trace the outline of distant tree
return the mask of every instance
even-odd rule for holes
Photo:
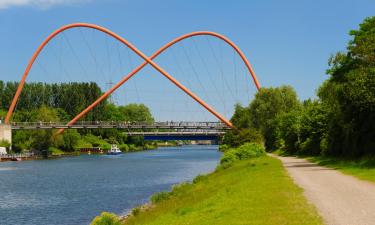
[[[124,116],[124,117],[126,121],[141,122],[152,122],[154,121],[154,117],[153,119],[151,112],[148,107],[143,104],[129,104],[125,106],[119,106],[119,108],[118,108],[121,115]]]

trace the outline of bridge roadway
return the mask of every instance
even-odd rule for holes
[[[72,125],[67,125],[63,122],[14,122],[10,124],[12,130],[26,130],[49,129],[122,129],[126,130],[128,135],[133,136],[139,135],[146,136],[170,135],[175,136],[185,135],[189,136],[198,135],[219,136],[223,135],[227,131],[231,129],[223,123],[219,122],[175,122],[171,121],[163,122],[153,122],[147,123],[143,122],[103,121],[79,121]]]

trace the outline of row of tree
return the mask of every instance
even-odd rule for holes
[[[60,109],[67,114],[60,119],[67,120],[73,117],[102,95],[102,92],[99,86],[93,82],[88,83],[84,82],[80,83],[78,82],[54,84],[50,84],[39,82],[35,83],[25,83],[15,110],[17,112],[26,112],[45,106],[50,108]],[[19,82],[6,82],[0,81],[0,109],[8,109],[18,86]],[[105,102],[95,107],[86,117],[86,120],[93,121],[103,119],[103,109],[107,102]],[[19,117],[14,117],[14,121],[31,121],[30,118]]]
[[[364,20],[358,29],[350,32],[352,39],[348,44],[346,52],[340,52],[332,56],[329,60],[329,68],[327,72],[330,76],[318,89],[316,99],[300,102],[293,88],[289,86],[284,86],[276,88],[263,88],[256,94],[255,98],[248,106],[244,107],[237,105],[234,115],[231,120],[238,129],[226,135],[223,142],[229,145],[238,145],[249,140],[253,140],[264,143],[268,150],[282,149],[292,154],[329,155],[348,157],[358,157],[375,154],[375,16]]]
[[[57,84],[35,83],[27,83],[24,87],[15,111],[12,117],[12,121],[21,122],[66,122],[70,120],[103,94],[99,86],[95,83],[65,83]],[[67,130],[61,135],[55,135],[55,130],[39,130],[35,131],[23,130],[13,132],[13,150],[17,152],[25,150],[42,150],[51,149],[67,151],[74,151],[81,147],[101,147],[105,149],[109,148],[110,144],[119,144],[122,149],[126,151],[131,150],[136,150],[143,147],[147,144],[141,137],[127,137],[123,131],[115,129],[101,129],[97,130]],[[149,109],[144,104],[131,104],[124,106],[118,106],[105,101],[93,109],[89,114],[82,118],[82,120],[91,121],[118,121],[141,122],[150,122],[154,121],[153,117]],[[0,120],[4,119],[7,109],[19,83],[10,82],[6,83],[0,81],[0,97],[1,101],[0,110]]]

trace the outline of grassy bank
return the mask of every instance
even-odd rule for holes
[[[358,159],[352,159],[335,157],[319,156],[294,155],[291,155],[281,150],[277,150],[272,153],[283,156],[294,156],[304,158],[319,165],[324,166],[335,169],[344,173],[345,174],[354,176],[360,179],[375,182],[375,157],[365,157]]]
[[[285,224],[295,225],[322,224],[321,219],[312,205],[308,204],[302,194],[302,190],[296,186],[287,174],[279,160],[265,156],[253,158],[256,154],[249,154],[245,150],[243,155],[236,152],[224,154],[221,165],[214,173],[204,176],[198,176],[191,184],[186,183],[173,187],[172,192],[164,192],[154,195],[151,199],[152,204],[148,207],[133,209],[132,215],[120,223],[125,225],[136,224],[170,225],[197,224],[214,224],[218,225],[253,224],[261,225],[266,224],[272,225],[276,224],[280,225]],[[117,224],[115,223],[92,223],[96,224]],[[96,222],[100,222],[98,217]]]
[[[345,159],[326,157],[308,157],[307,159],[320,165],[325,166],[336,169],[343,172],[343,173],[354,176],[361,179],[370,181],[375,182],[375,158],[350,159]]]

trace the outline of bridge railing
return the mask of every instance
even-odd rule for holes
[[[151,122],[145,122],[123,121],[79,121],[72,125],[68,125],[64,122],[54,122],[11,122],[12,129],[61,129],[59,128],[67,129],[72,128],[79,129],[86,128],[90,129],[97,128],[107,128],[130,129],[170,129],[187,130],[185,131],[194,130],[226,130],[230,129],[227,125],[221,122],[202,122],[180,121],[173,121]]]

